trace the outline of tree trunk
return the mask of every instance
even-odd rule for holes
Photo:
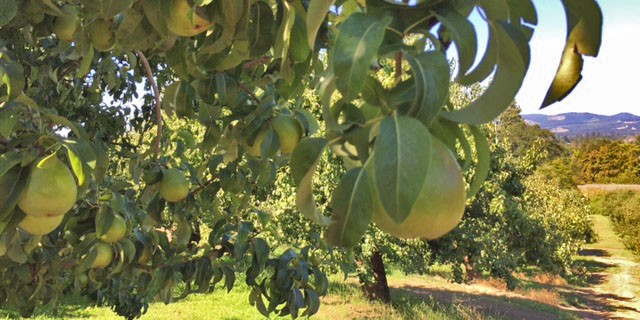
[[[470,255],[466,255],[464,259],[464,263],[466,271],[466,273],[465,282],[469,282],[475,279],[477,275],[472,263],[472,259]]]
[[[369,260],[369,266],[373,275],[373,282],[363,282],[363,288],[365,295],[371,300],[375,300],[387,303],[391,302],[390,292],[387,280],[385,266],[379,251],[375,249]]]

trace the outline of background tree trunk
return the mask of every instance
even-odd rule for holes
[[[390,290],[388,285],[384,263],[381,254],[376,248],[370,257],[368,263],[373,277],[372,281],[363,282],[363,289],[367,298],[387,303],[391,302]]]

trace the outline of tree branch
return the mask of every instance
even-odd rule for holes
[[[396,82],[400,81],[400,77],[401,77],[403,73],[402,66],[403,55],[401,51],[398,51],[395,56],[395,80]]]
[[[255,60],[251,61],[248,62],[243,65],[243,69],[246,70],[254,67],[261,64],[268,62],[273,57],[269,56],[264,56]]]
[[[239,87],[248,94],[249,94],[254,101],[259,104],[261,102],[259,98],[248,88],[242,83],[240,82],[238,82]]]
[[[156,108],[156,121],[157,129],[155,145],[154,150],[154,160],[157,160],[158,158],[162,135],[163,129],[163,121],[162,117],[161,108],[160,93],[157,85],[153,77],[153,73],[150,66],[148,61],[145,56],[141,51],[136,49],[135,52],[141,60],[145,69],[147,76],[148,80],[153,91],[155,100]]]

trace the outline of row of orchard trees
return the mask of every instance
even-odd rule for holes
[[[414,239],[405,240],[392,237],[375,227],[370,229],[353,252],[331,250],[321,239],[322,229],[295,214],[295,187],[286,171],[277,176],[276,190],[266,192],[260,201],[264,200],[265,210],[274,212],[275,224],[286,244],[292,241],[301,247],[310,246],[323,250],[326,270],[333,272],[356,272],[365,291],[370,297],[383,300],[390,298],[385,278],[385,266],[406,273],[427,273],[434,264],[452,266],[454,281],[469,281],[482,274],[503,279],[511,289],[518,285],[513,273],[533,267],[542,272],[569,275],[573,272],[573,257],[583,244],[593,240],[588,203],[574,185],[563,185],[559,177],[549,176],[547,166],[569,152],[566,146],[556,139],[549,131],[526,125],[516,106],[512,106],[494,123],[482,128],[488,139],[491,152],[491,167],[479,193],[467,201],[464,216],[459,226],[444,237],[429,241]],[[335,180],[345,169],[342,163],[334,158],[326,158],[321,161],[316,198],[321,207],[330,207],[329,199],[332,188],[327,188],[327,182]],[[461,100],[473,98],[454,85],[453,89]]]
[[[140,315],[154,298],[168,302],[195,292],[208,292],[217,284],[232,290],[238,275],[252,288],[248,299],[261,313],[297,316],[315,314],[328,283],[321,263],[355,252],[380,263],[386,239],[397,244],[386,251],[416,257],[450,258],[445,252],[463,240],[443,241],[434,255],[421,255],[425,242],[403,238],[436,238],[456,227],[465,212],[466,197],[504,217],[513,195],[506,193],[492,208],[487,187],[478,195],[492,166],[491,146],[480,125],[490,122],[510,105],[521,85],[530,62],[529,42],[538,19],[533,1],[509,1],[273,0],[62,0],[3,0],[0,15],[0,277],[0,304],[18,310],[26,317],[42,304],[55,306],[70,289],[130,319]],[[579,82],[583,55],[598,55],[603,17],[595,0],[562,0],[567,19],[567,40],[560,67],[544,101],[545,106],[563,98]],[[322,236],[296,246],[293,236],[281,236],[273,213],[263,209],[264,190],[278,181],[281,168],[288,168],[294,183],[296,214],[314,223]],[[450,90],[452,81],[469,87],[491,77],[491,84],[471,101],[459,101]],[[485,51],[478,49],[476,28],[469,16],[479,11],[490,36]],[[318,165],[321,158],[343,163],[345,172]],[[314,115],[311,100],[303,93],[315,87],[320,110]],[[472,239],[476,229],[462,226],[453,238]],[[464,253],[478,266],[486,255],[480,249]],[[454,76],[447,55],[455,47],[458,59]],[[381,67],[394,75],[388,82],[376,76]],[[483,244],[495,252],[511,252],[509,245],[498,246]],[[464,221],[490,224],[482,216]],[[326,170],[332,179],[316,180]],[[370,229],[373,220],[383,230]],[[502,225],[512,225],[506,215]]]
[[[566,152],[546,166],[544,170],[549,175],[553,175],[561,178],[562,184],[566,186],[585,184],[640,184],[640,145],[637,141],[603,138],[576,138],[568,143]]]

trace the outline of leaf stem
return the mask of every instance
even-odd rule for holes
[[[145,69],[149,83],[152,88],[154,95],[156,107],[156,122],[157,128],[155,145],[154,150],[154,160],[157,160],[158,158],[163,130],[163,121],[161,109],[160,93],[157,85],[153,77],[153,73],[149,63],[145,56],[141,51],[136,49],[135,52],[141,60]]]

